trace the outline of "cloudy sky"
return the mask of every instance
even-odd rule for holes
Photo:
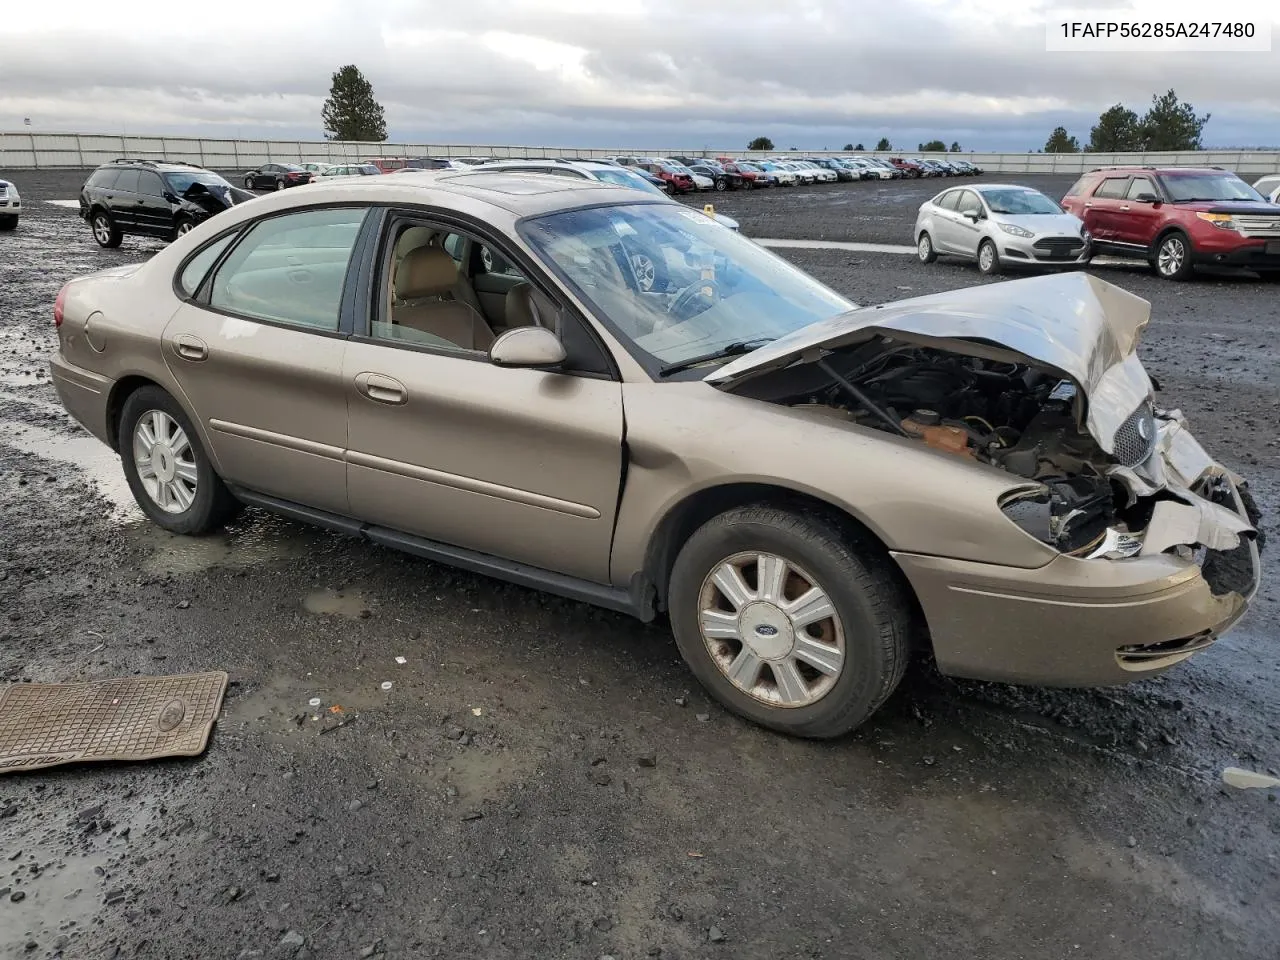
[[[0,129],[319,139],[321,106],[335,68],[353,62],[365,72],[386,109],[390,140],[577,146],[742,148],[753,135],[768,135],[779,147],[836,148],[885,136],[907,148],[934,137],[982,151],[1038,148],[1059,123],[1085,141],[1099,112],[1119,100],[1142,112],[1153,94],[1171,87],[1212,118],[1204,133],[1207,145],[1280,145],[1280,47],[1269,53],[1045,53],[1045,18],[1085,7],[1113,16],[1126,10],[1157,11],[1165,19],[1255,15],[1280,22],[1280,2],[1265,0],[1084,0],[629,0],[219,0],[215,4],[114,0],[109,5],[15,0],[0,17]]]

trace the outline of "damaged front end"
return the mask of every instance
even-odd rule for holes
[[[1150,319],[1147,302],[1087,274],[1075,273],[1003,283],[858,310],[791,335],[721,368],[706,379],[718,386],[818,416],[842,418],[1026,479],[998,505],[1007,518],[1029,535],[1068,557],[1115,560],[1171,554],[1199,566],[1214,595],[1238,594],[1242,607],[1257,589],[1257,510],[1244,482],[1210,457],[1190,433],[1180,411],[1155,407],[1153,384],[1135,354],[1139,332]]]

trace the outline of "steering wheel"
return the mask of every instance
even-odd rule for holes
[[[683,316],[686,309],[695,302],[701,300],[705,301],[705,305],[702,309],[709,309],[723,298],[718,282],[713,279],[699,279],[685,287],[673,298],[667,309],[668,315]]]

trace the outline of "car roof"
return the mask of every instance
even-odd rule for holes
[[[1003,183],[971,183],[962,185],[965,189],[971,189],[980,193],[984,193],[989,191],[1006,189],[1019,190],[1041,193],[1043,192],[1035,188],[1023,184]],[[958,189],[961,185],[954,185]]]
[[[156,161],[121,159],[100,164],[96,169],[148,169],[157,172],[166,172],[197,171],[212,173],[217,172],[195,164],[172,161]]]
[[[394,178],[374,177],[331,184],[317,183],[306,187],[307,198],[321,199],[333,192],[345,200],[357,199],[355,192],[380,192],[389,200],[413,201],[415,192],[450,193],[486,203],[505,210],[517,217],[533,216],[596,205],[611,205],[623,201],[630,203],[676,203],[658,195],[637,198],[633,188],[587,179],[547,176],[540,173],[444,169],[397,174]],[[374,196],[369,199],[375,202],[382,198]]]

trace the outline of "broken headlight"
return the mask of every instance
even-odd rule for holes
[[[1047,480],[1039,487],[1019,491],[1005,498],[1000,504],[1002,512],[1026,533],[1038,540],[1066,554],[1085,555],[1103,543],[1108,529],[1115,520],[1113,495],[1107,480],[1081,476]]]

